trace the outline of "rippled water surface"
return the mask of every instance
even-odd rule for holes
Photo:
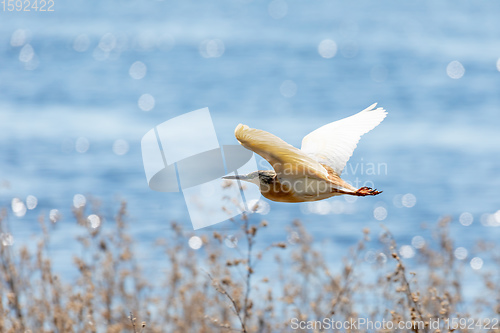
[[[209,106],[220,144],[236,144],[232,131],[239,122],[269,131],[298,147],[303,136],[326,123],[348,116],[376,102],[390,113],[380,126],[363,137],[345,171],[346,180],[383,189],[381,196],[356,199],[340,197],[310,205],[294,205],[269,202],[268,225],[263,242],[282,241],[285,226],[296,218],[303,220],[334,266],[360,236],[366,226],[379,233],[381,222],[391,230],[409,261],[422,241],[430,236],[419,228],[421,223],[433,224],[444,215],[453,216],[452,232],[458,246],[467,250],[466,262],[474,258],[473,245],[477,240],[496,240],[500,234],[500,177],[500,42],[500,3],[489,1],[350,2],[334,1],[230,1],[208,2],[182,1],[74,1],[66,3],[56,1],[53,13],[0,12],[0,204],[10,208],[9,227],[15,244],[30,244],[38,231],[37,215],[55,216],[57,210],[64,218],[55,225],[52,252],[61,270],[65,270],[75,246],[72,239],[78,232],[70,220],[72,206],[92,197],[105,202],[103,214],[110,220],[121,199],[128,200],[133,233],[140,249],[147,249],[155,238],[170,235],[169,221],[176,220],[190,229],[189,216],[181,193],[157,193],[148,189],[141,160],[140,137],[157,124],[186,112]],[[145,250],[139,252],[146,268],[160,258]],[[209,228],[231,230],[236,227],[228,222]]]

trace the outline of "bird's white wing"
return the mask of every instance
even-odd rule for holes
[[[237,139],[244,147],[253,151],[267,160],[279,175],[293,178],[307,176],[317,178],[324,178],[328,177],[328,172],[322,165],[299,149],[292,146],[273,134],[262,130],[250,128],[245,125],[239,124],[235,130],[235,135]]]
[[[321,127],[305,136],[302,142],[301,150],[320,163],[330,167],[339,177],[347,162],[352,155],[362,135],[368,132],[380,124],[388,113],[382,108],[375,109],[376,103],[360,112],[351,116],[328,124]]]

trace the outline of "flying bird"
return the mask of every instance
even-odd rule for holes
[[[240,123],[235,130],[235,135],[240,144],[261,156],[271,164],[274,170],[260,170],[245,175],[225,176],[224,179],[233,179],[246,181],[258,185],[263,196],[272,201],[293,203],[320,200],[339,195],[367,196],[380,194],[382,192],[368,187],[356,188],[342,180],[340,176],[347,162],[352,155],[362,135],[368,132],[380,124],[388,113],[382,108],[376,108],[377,102],[364,110],[349,117],[324,125],[305,136],[302,141],[301,149],[296,148],[274,135],[262,130],[250,128]]]

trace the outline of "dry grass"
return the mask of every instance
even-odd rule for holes
[[[449,219],[443,219],[436,227],[434,240],[418,251],[418,272],[410,272],[396,250],[396,243],[388,230],[378,238],[381,253],[386,255],[387,262],[365,263],[366,245],[370,240],[370,230],[365,229],[342,266],[332,270],[303,225],[298,220],[291,223],[281,243],[263,244],[258,238],[268,224],[264,221],[253,222],[246,216],[235,222],[241,225],[239,245],[233,249],[226,247],[227,235],[216,233],[202,236],[203,248],[197,251],[190,248],[187,241],[194,234],[175,224],[171,225],[176,235],[168,240],[159,240],[156,245],[164,249],[165,257],[158,269],[165,271],[162,281],[152,281],[141,270],[132,248],[133,242],[127,230],[126,207],[124,202],[116,215],[112,229],[92,228],[87,221],[88,207],[74,209],[76,223],[86,230],[85,236],[76,239],[84,249],[83,255],[73,257],[79,276],[75,281],[62,281],[52,267],[52,261],[47,250],[51,235],[44,220],[40,218],[43,235],[39,237],[37,250],[33,253],[24,247],[14,252],[11,246],[0,245],[0,332],[275,332],[291,332],[290,319],[321,320],[326,317],[338,320],[348,320],[363,317],[373,320],[404,320],[429,322],[438,318],[498,318],[500,313],[500,289],[499,272],[486,272],[481,283],[483,292],[475,302],[463,301],[463,266],[453,255],[454,246],[448,231]],[[264,258],[274,261],[272,271],[259,266]],[[500,264],[500,256],[490,247],[484,246],[483,250],[493,254],[492,259]],[[6,232],[6,210],[0,217],[0,232]],[[415,325],[412,332],[435,332],[428,327],[420,328]],[[357,328],[346,332],[372,332]],[[305,329],[298,332],[313,332],[321,330]],[[479,332],[476,328],[459,332]],[[376,277],[367,282],[366,275]]]

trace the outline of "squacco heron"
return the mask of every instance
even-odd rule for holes
[[[380,194],[382,192],[368,187],[356,188],[342,180],[340,176],[347,162],[352,155],[362,135],[368,132],[380,124],[388,113],[382,108],[376,108],[376,103],[361,112],[346,118],[325,125],[303,137],[301,149],[296,148],[274,135],[262,130],[250,128],[240,123],[235,130],[235,135],[240,144],[258,154],[268,161],[272,166],[274,170],[260,170],[245,175],[227,176],[223,179],[237,179],[253,183],[259,186],[263,196],[272,201],[297,203],[296,202],[316,201],[339,195],[367,196]]]

